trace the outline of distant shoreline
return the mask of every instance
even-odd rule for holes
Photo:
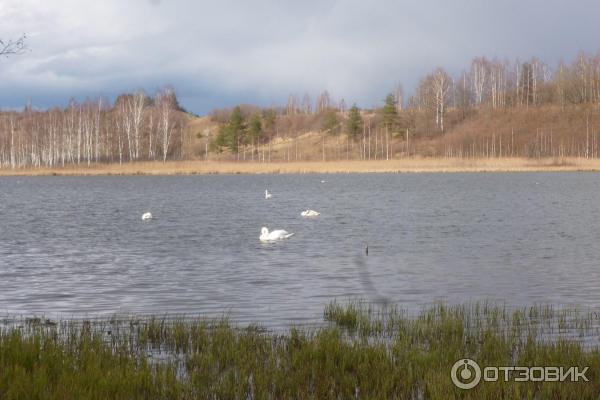
[[[600,171],[600,159],[570,158],[548,158],[540,159],[518,158],[494,158],[472,159],[448,158],[408,158],[389,160],[354,160],[322,161],[280,162],[257,162],[205,161],[201,160],[156,162],[142,162],[118,164],[103,164],[71,166],[49,168],[45,167],[35,168],[0,168],[0,176],[80,176],[125,175],[163,175],[228,174],[274,174],[335,173],[446,173],[475,172],[557,172]]]

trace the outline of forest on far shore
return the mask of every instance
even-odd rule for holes
[[[179,104],[174,90],[167,87],[150,96],[142,91],[122,94],[112,104],[101,98],[70,102],[67,107],[38,110],[29,105],[21,111],[0,111],[0,167],[7,168],[82,165],[158,160],[202,159],[264,161],[359,159],[390,159],[413,156],[474,158],[487,157],[598,157],[598,123],[600,119],[600,54],[593,56],[581,52],[570,64],[561,63],[553,68],[536,58],[513,62],[477,57],[457,76],[451,76],[441,67],[424,76],[414,92],[408,97],[400,85],[383,94],[380,108],[362,109],[344,99],[336,99],[326,90],[312,99],[310,94],[290,94],[286,106],[266,108],[245,104],[227,109],[215,109],[208,116],[198,117],[186,112]]]

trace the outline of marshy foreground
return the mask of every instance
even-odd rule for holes
[[[519,309],[485,303],[450,306],[438,304],[413,315],[392,306],[380,307],[360,302],[340,303],[332,302],[324,310],[324,323],[320,326],[291,328],[285,332],[268,331],[256,326],[240,328],[223,318],[218,320],[142,317],[55,321],[38,318],[24,320],[5,318],[0,329],[0,399],[7,399],[300,399],[304,398],[325,399],[445,399],[454,398],[477,399],[519,398],[538,399],[595,399],[600,391],[600,356],[598,345],[598,312],[538,305]],[[452,382],[450,372],[454,363],[463,358],[471,358],[483,366],[526,366],[587,367],[587,381],[546,382],[484,381],[471,390],[458,389]]]

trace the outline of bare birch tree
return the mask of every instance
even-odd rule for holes
[[[477,58],[472,61],[471,67],[471,76],[474,92],[476,105],[480,105],[483,100],[484,92],[487,76],[487,67],[488,61],[484,58]]]
[[[17,55],[23,53],[27,49],[26,42],[26,35],[24,34],[17,39],[0,39],[0,56],[4,56],[8,57],[10,55]]]
[[[448,94],[451,87],[451,78],[442,68],[438,68],[433,74],[433,78],[432,80],[433,86],[433,90],[435,94],[436,116],[436,124],[441,131],[444,132],[444,122],[445,108],[448,101]]]

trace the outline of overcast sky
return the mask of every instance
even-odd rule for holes
[[[29,99],[39,108],[66,104],[71,96],[80,99],[102,95],[112,99],[119,93],[141,88],[152,94],[159,86],[174,86],[183,107],[202,115],[214,108],[244,103],[254,103],[266,106],[284,104],[289,93],[316,95],[326,88],[337,99],[367,107],[379,104],[387,92],[400,82],[409,93],[423,75],[441,65],[454,75],[467,67],[474,56],[515,60],[536,56],[554,67],[561,59],[571,62],[580,49],[595,54],[600,48],[600,0],[485,0],[343,1],[311,0],[295,1],[273,0],[252,1],[118,0],[0,0],[0,38],[16,37],[26,32],[31,51],[17,57],[0,59],[0,108],[22,107]]]

